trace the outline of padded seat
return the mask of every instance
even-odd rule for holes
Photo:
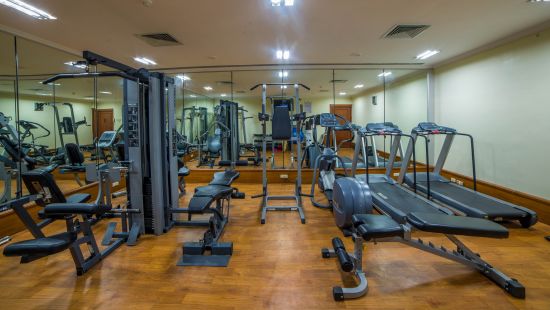
[[[82,214],[93,215],[106,210],[101,210],[99,206],[95,204],[89,203],[74,203],[70,204],[66,203],[55,203],[47,205],[44,209],[44,213],[47,215],[54,214]]]
[[[178,176],[180,177],[184,177],[189,175],[190,173],[190,172],[189,168],[185,167],[181,167],[178,171]]]
[[[423,231],[447,234],[456,235],[463,235],[480,237],[501,238],[507,238],[509,234],[506,228],[496,223],[485,219],[447,215],[443,214],[418,212],[412,212],[407,215],[407,221],[416,228]]]
[[[198,187],[195,189],[195,193],[193,197],[208,197],[216,200],[228,195],[229,195],[233,192],[233,188],[227,186],[215,185],[208,185],[206,186]]]
[[[363,239],[367,241],[372,239],[392,237],[396,237],[397,236],[402,237],[404,232],[403,227],[398,223],[391,218],[387,216],[383,215],[365,214],[359,214],[353,216],[352,220],[354,225],[357,229],[357,231],[361,234]]]
[[[8,245],[4,249],[3,254],[6,256],[19,256],[34,255],[38,256],[49,255],[66,250],[76,239],[75,233],[65,232],[49,237],[27,240],[18,242]]]
[[[214,174],[213,179],[209,184],[210,185],[214,185],[229,186],[238,178],[239,178],[240,174],[239,172],[232,170],[227,170],[229,171],[218,172]]]

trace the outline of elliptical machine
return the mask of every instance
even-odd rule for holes
[[[336,174],[335,167],[343,167],[344,171],[344,177],[348,175],[346,167],[342,158],[336,151],[336,131],[343,127],[352,130],[350,122],[342,116],[329,113],[322,113],[311,117],[310,122],[311,122],[312,134],[311,136],[313,143],[307,147],[306,155],[309,159],[310,165],[313,160],[313,176],[311,184],[310,199],[313,205],[319,208],[328,209],[332,208],[333,204],[333,190],[336,179],[343,176]],[[315,183],[325,195],[328,201],[327,205],[315,200]],[[325,127],[324,140],[324,144],[320,143],[317,138],[317,126]],[[339,124],[339,119],[345,122],[343,126]]]

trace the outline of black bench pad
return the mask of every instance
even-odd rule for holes
[[[9,245],[4,248],[3,254],[6,256],[14,256],[37,255],[50,255],[67,249],[76,239],[76,235],[69,232],[66,232],[49,237],[41,238],[17,242]]]
[[[368,240],[379,238],[395,237],[396,236],[402,237],[404,232],[402,226],[391,218],[387,216],[383,215],[365,214],[359,214],[353,216],[352,220],[357,230],[361,235],[363,239]]]
[[[56,203],[47,205],[44,209],[44,213],[47,215],[54,214],[85,214],[90,215],[97,214],[100,210],[99,206],[95,204],[87,203]]]
[[[213,185],[230,186],[238,177],[239,179],[240,173],[238,172],[233,170],[229,170],[229,171],[218,172],[214,174],[213,178],[209,185]]]
[[[231,194],[233,192],[233,188],[227,186],[213,185],[206,185],[208,186],[203,186],[195,188],[195,192],[193,197],[209,197],[215,200],[219,199]]]
[[[509,233],[505,227],[491,221],[484,219],[458,216],[454,216],[434,213],[412,212],[407,215],[407,221],[416,228],[423,231],[447,234],[456,235],[461,235],[496,238],[507,238]]]

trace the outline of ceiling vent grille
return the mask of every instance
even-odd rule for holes
[[[395,39],[400,39],[405,38],[409,39],[414,38],[424,31],[430,27],[429,25],[396,25],[389,30],[384,36],[384,38]]]
[[[141,39],[150,45],[155,47],[168,46],[182,45],[182,43],[180,42],[171,35],[167,33],[154,33],[150,34],[140,34],[136,36]]]
[[[336,84],[340,83],[344,83],[348,82],[348,80],[342,79],[333,79],[335,80],[330,80],[329,83],[334,83]]]

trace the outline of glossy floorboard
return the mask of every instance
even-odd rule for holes
[[[511,226],[509,239],[460,238],[469,246],[498,268],[522,282],[527,287],[527,298],[523,300],[514,299],[481,275],[463,266],[396,243],[368,244],[365,258],[370,289],[367,296],[359,299],[336,303],[332,298],[331,289],[333,285],[341,285],[342,277],[335,260],[321,259],[320,249],[329,245],[332,237],[342,235],[333,224],[330,212],[312,207],[308,200],[305,204],[307,224],[301,225],[296,212],[268,213],[267,224],[259,225],[259,200],[233,200],[231,219],[223,239],[234,241],[234,253],[228,268],[177,267],[176,262],[181,254],[182,242],[196,240],[202,236],[203,229],[176,228],[161,236],[143,236],[136,247],[123,246],[85,275],[77,278],[69,252],[65,252],[25,265],[19,265],[16,258],[0,257],[0,309],[127,309],[294,309],[425,309],[429,308],[472,309],[550,309],[550,243],[542,237],[550,234],[550,227],[541,223],[528,230]],[[259,185],[243,185],[239,188],[249,196],[259,191]],[[273,194],[288,193],[292,186],[279,184],[272,187]],[[423,238],[439,244],[445,238],[421,233]],[[56,223],[47,228],[47,232],[60,231],[63,223]],[[27,231],[14,236],[14,242],[30,237]],[[106,224],[102,223],[93,228],[100,237]],[[348,278],[343,278],[349,286],[353,284]],[[351,240],[344,241],[351,250]],[[182,198],[181,204],[185,206],[187,198]],[[187,189],[192,192],[193,184]]]

